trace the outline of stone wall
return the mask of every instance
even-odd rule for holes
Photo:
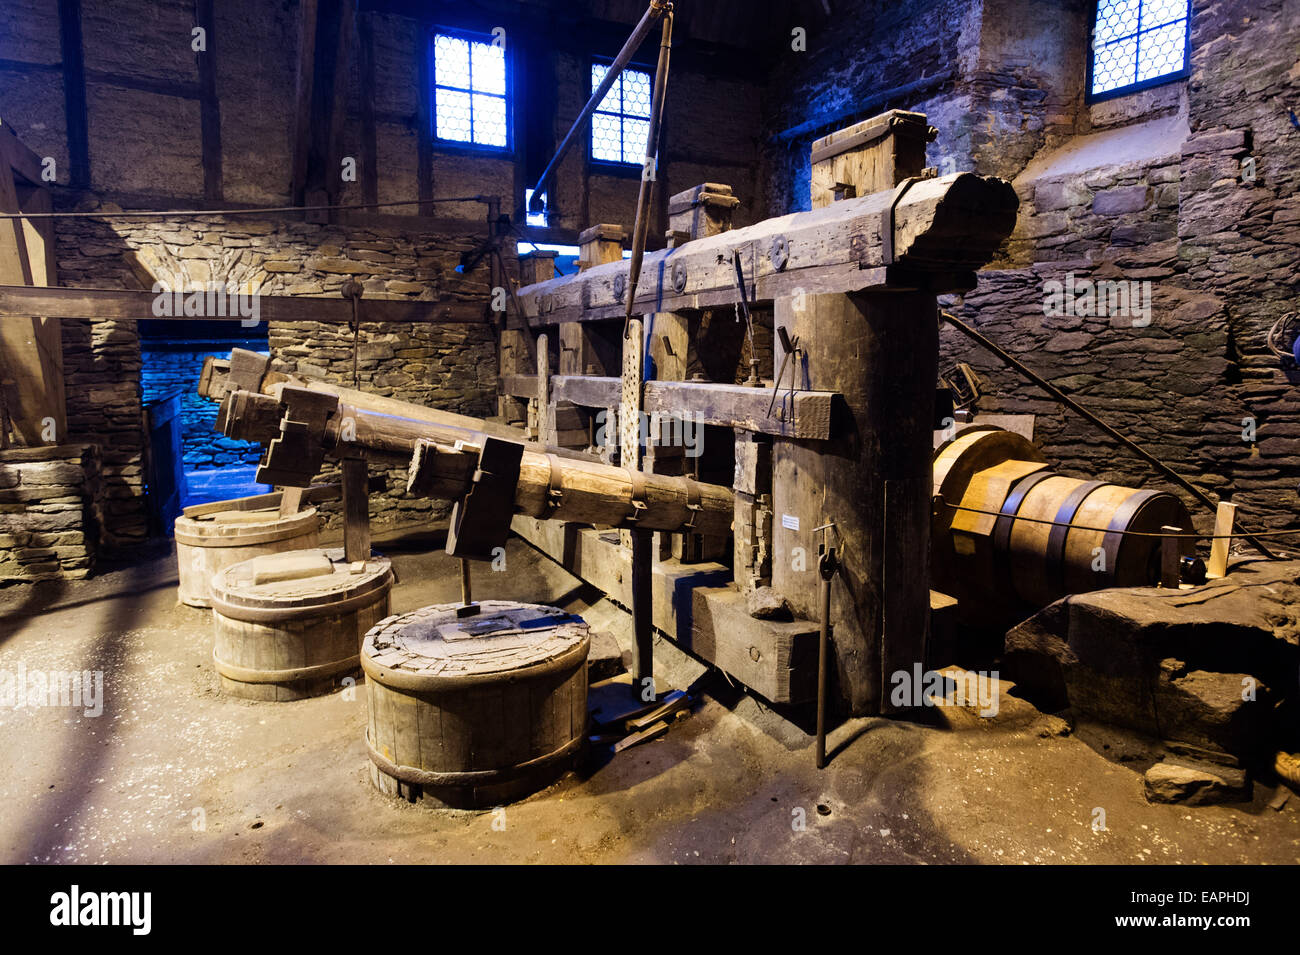
[[[69,441],[98,444],[103,511],[98,544],[110,552],[144,543],[148,537],[148,516],[145,495],[145,455],[147,436],[145,432],[140,384],[141,352],[134,322],[65,320],[62,325],[63,354]],[[63,238],[60,230],[59,246],[61,283],[76,284],[62,271]]]
[[[999,259],[981,272],[976,291],[943,304],[1215,496],[1231,497],[1255,526],[1296,527],[1294,492],[1300,473],[1300,405],[1294,399],[1295,364],[1275,358],[1264,346],[1269,327],[1296,305],[1295,261],[1300,260],[1300,199],[1296,195],[1300,138],[1285,106],[1300,101],[1299,6],[1279,0],[1195,0],[1190,78],[1091,105],[1082,98],[1088,30],[1086,5],[1062,3],[1058,16],[1038,16],[1009,0],[939,0],[893,5],[894,14],[871,1],[836,9],[845,36],[864,32],[863,44],[848,43],[826,64],[810,59],[775,80],[765,123],[773,132],[831,110],[814,93],[839,81],[841,98],[868,100],[874,91],[925,78],[946,67],[954,74],[937,90],[923,87],[886,105],[927,112],[940,131],[927,160],[942,170],[971,169],[1012,179],[1023,202],[1018,227]],[[1159,483],[1142,464],[949,328],[942,331],[942,364],[968,361],[987,382],[983,411],[1035,413],[1037,442],[1062,471],[1138,485]],[[1141,314],[1044,314],[1049,293],[1071,280],[1080,294],[1088,281],[1124,282],[1150,298],[1149,324]],[[772,214],[806,205],[807,151],[803,140],[768,164]],[[1242,179],[1244,158],[1254,159],[1254,181]],[[1210,526],[1209,513],[1193,508],[1199,530]]]
[[[285,204],[291,202],[301,10],[298,1],[226,0],[215,4],[205,52],[191,49],[196,6],[189,0],[99,0],[80,3],[81,50],[64,51],[60,39],[61,18],[77,7],[54,0],[7,0],[0,8],[0,116],[38,156],[54,163],[57,209],[82,211]],[[556,2],[550,11],[529,1],[493,12],[509,32],[513,62],[531,81],[516,85],[514,150],[496,155],[432,142],[420,87],[432,14],[407,15],[362,4],[349,61],[340,140],[322,164],[342,203],[364,203],[370,183],[379,202],[496,195],[509,215],[587,98],[591,54],[613,54],[610,37],[626,35],[620,20],[597,42],[570,27],[589,12]],[[188,283],[250,283],[268,294],[333,295],[347,274],[364,280],[366,297],[485,296],[485,268],[464,280],[454,272],[457,257],[485,234],[486,207],[480,202],[441,202],[436,205],[387,207],[348,227],[241,218],[61,220],[58,225],[59,279],[64,286],[149,289],[153,277],[171,274]],[[708,180],[730,181],[742,199],[737,224],[756,218],[758,90],[741,81],[740,45],[718,27],[711,50],[699,56],[684,29],[676,45],[651,246],[662,244],[666,195]],[[66,322],[64,327],[71,440],[103,441],[104,544],[113,547],[143,542],[147,532],[139,342],[134,322]],[[492,414],[496,358],[486,328],[365,327],[363,337],[364,388],[471,414]],[[584,137],[558,174],[551,225],[539,238],[570,243],[589,224],[607,221],[631,225],[640,172],[592,169]],[[350,382],[350,346],[334,328],[271,328],[276,367],[298,367]],[[408,501],[376,500],[376,521],[427,511]],[[490,30],[474,10],[456,10],[438,22],[442,27]],[[86,116],[67,115],[68,94],[85,93]],[[339,157],[356,160],[357,178],[342,182]],[[65,89],[80,53],[84,89]],[[239,451],[226,446],[213,452],[214,464]],[[202,81],[209,64],[215,75],[213,96]]]
[[[364,321],[367,300],[432,300],[444,297],[484,303],[488,297],[486,263],[467,273],[458,272],[459,256],[481,242],[481,234],[447,235],[411,229],[333,225],[239,217],[200,216],[157,219],[70,220],[60,227],[60,270],[70,285],[151,287],[155,281],[169,288],[195,288],[215,281],[272,295],[337,298],[341,284],[351,276],[363,284],[359,366],[362,390],[476,416],[494,415],[497,373],[494,332],[486,325],[396,325]],[[272,323],[267,333],[275,370],[297,371],[351,386],[353,372],[351,332],[347,327],[314,323]],[[396,492],[372,497],[372,519],[379,525],[417,522],[445,514],[445,505],[411,500]],[[91,373],[128,379],[139,409],[139,344],[133,329],[121,346],[133,348],[134,365],[92,364]],[[110,406],[88,401],[98,426],[111,426]],[[324,505],[326,523],[337,520],[337,505]],[[390,487],[404,488],[405,473],[392,473]],[[93,329],[132,323],[94,323]]]
[[[0,450],[0,582],[84,578],[90,574],[94,562],[96,537],[101,515],[98,445],[90,444]]]
[[[197,394],[196,390],[204,360],[209,357],[228,359],[232,346],[266,352],[266,341],[235,342],[207,348],[145,341],[142,345],[142,397],[146,404],[169,393],[180,392],[183,452],[185,471],[207,470],[230,465],[253,465],[260,459],[261,445],[227,438],[214,429],[219,405]]]

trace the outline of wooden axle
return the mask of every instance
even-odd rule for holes
[[[230,361],[209,356],[205,361],[197,390],[200,395],[221,402],[229,392],[243,391],[270,396],[278,403],[284,387],[303,389],[337,397],[341,401],[355,408],[417,421],[424,421],[440,427],[485,433],[511,440],[525,440],[524,431],[504,425],[342,386],[321,379],[270,371],[270,357],[242,349],[234,349]],[[246,440],[264,440],[254,436]]]
[[[730,488],[695,481],[687,477],[655,474],[524,450],[514,497],[514,513],[531,517],[581,523],[669,531],[689,530],[696,533],[726,536],[730,532],[735,500]],[[469,444],[453,447],[434,440],[418,440],[411,458],[407,492],[442,499],[459,499],[470,491],[478,466],[480,446]]]
[[[279,397],[243,391],[228,392],[216,422],[226,436],[268,445],[258,472],[259,480],[284,486],[305,486],[316,475],[326,455],[345,458],[360,454],[394,465],[411,465],[411,492],[453,501],[470,492],[478,465],[478,455],[491,436],[470,428],[407,418],[350,404],[331,394],[279,384]],[[731,489],[673,476],[648,474],[600,464],[584,455],[517,442],[524,447],[514,502],[517,513],[579,522],[720,534],[729,533],[734,504]]]

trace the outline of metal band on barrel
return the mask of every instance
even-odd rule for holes
[[[381,772],[400,781],[425,787],[470,786],[507,782],[575,754],[585,741],[585,734],[579,735],[554,751],[519,764],[499,769],[455,772],[435,772],[394,763],[376,750],[367,729],[366,742],[369,757]]]
[[[248,669],[220,660],[214,650],[212,659],[214,667],[220,675],[237,682],[255,684],[282,683],[291,683],[323,678],[346,672],[355,671],[360,668],[360,656],[356,655],[338,661],[306,667],[275,670]]]
[[[1091,481],[1080,484],[1067,496],[1060,506],[1054,519],[1056,524],[1050,528],[1046,551],[1044,555],[1045,567],[1051,575],[1051,568],[1055,568],[1054,575],[1057,579],[1057,592],[1066,593],[1065,548],[1073,519],[1086,498],[1108,482]]]
[[[1106,561],[1105,575],[1107,580],[1114,580],[1118,565],[1119,551],[1124,542],[1125,532],[1138,511],[1149,501],[1163,492],[1148,489],[1134,492],[1116,509],[1109,523],[1107,532],[1103,537],[1102,546]]]

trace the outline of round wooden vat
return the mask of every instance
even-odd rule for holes
[[[932,526],[932,571],[936,589],[958,598],[958,615],[969,624],[1003,626],[1023,610],[1041,608],[1065,595],[1115,586],[1145,586],[1159,582],[1160,540],[1124,532],[1159,532],[1163,525],[1192,529],[1192,519],[1179,499],[1171,494],[1061,476],[1047,469],[1042,454],[1022,437],[994,428],[967,429],[937,448],[934,455],[934,494],[971,510],[960,511],[936,502]],[[1180,554],[1193,553],[1191,541],[1181,541]]]
[[[501,601],[483,601],[476,615],[457,617],[458,604],[431,606],[383,620],[365,636],[360,659],[367,678],[368,725],[367,735],[372,781],[381,791],[413,802],[424,797],[457,809],[490,806],[516,800],[551,784],[570,767],[585,738],[587,715],[587,659],[590,643],[587,625],[580,618],[552,607]]]
[[[1004,576],[993,554],[990,531],[993,518],[958,511],[946,504],[957,504],[995,511],[1003,502],[1005,482],[975,482],[977,475],[1012,460],[1045,464],[1043,454],[1020,434],[987,425],[966,428],[934,450],[933,462],[933,495],[943,497],[933,505],[931,527],[931,575],[935,589],[958,599],[958,615],[969,624],[998,624],[1007,609],[997,597]]]
[[[180,600],[187,605],[205,608],[211,606],[211,582],[214,574],[231,565],[263,555],[318,546],[319,519],[315,507],[308,507],[293,515],[281,519],[277,508],[248,511],[226,510],[195,517],[181,516],[176,519],[174,529],[177,557]]]
[[[394,581],[389,560],[378,555],[365,562],[346,563],[342,549],[310,549],[262,556],[227,567],[212,578],[215,644],[212,658],[225,693],[259,701],[289,701],[330,692],[345,676],[357,674],[360,643],[365,632],[389,614],[389,594]]]
[[[994,551],[1005,555],[1015,593],[1027,603],[1042,607],[1069,593],[1081,593],[1114,586],[1150,586],[1159,583],[1161,540],[1125,532],[1158,533],[1165,524],[1192,530],[1192,519],[1179,499],[1168,493],[1064,477],[1047,472],[1029,476],[1011,491],[994,532]],[[1180,555],[1193,553],[1192,541],[1179,541]],[[1029,522],[1026,517],[1055,524]]]

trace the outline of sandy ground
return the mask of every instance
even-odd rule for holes
[[[81,583],[10,587],[0,591],[0,671],[103,670],[104,710],[97,718],[69,708],[0,709],[0,862],[161,863],[767,862],[870,863],[1300,863],[1300,810],[1294,797],[1280,812],[1266,807],[1273,790],[1257,784],[1254,803],[1199,808],[1146,804],[1138,771],[1104,756],[1103,733],[1071,733],[1064,723],[1008,696],[994,721],[946,708],[930,724],[869,718],[839,726],[831,736],[832,762],[823,772],[813,766],[812,737],[764,705],[711,676],[700,708],[661,739],[611,756],[602,749],[551,788],[503,810],[472,812],[405,804],[371,788],[364,748],[365,688],[294,703],[253,703],[221,696],[212,667],[209,614],[176,603],[174,558],[165,553]],[[568,575],[515,540],[503,574],[478,573],[476,597],[558,602],[588,614],[596,626],[620,627],[625,617]],[[386,547],[401,578],[393,594],[394,613],[459,597],[454,563],[426,540],[406,539]],[[701,671],[693,662],[661,645],[662,680],[679,686]]]

